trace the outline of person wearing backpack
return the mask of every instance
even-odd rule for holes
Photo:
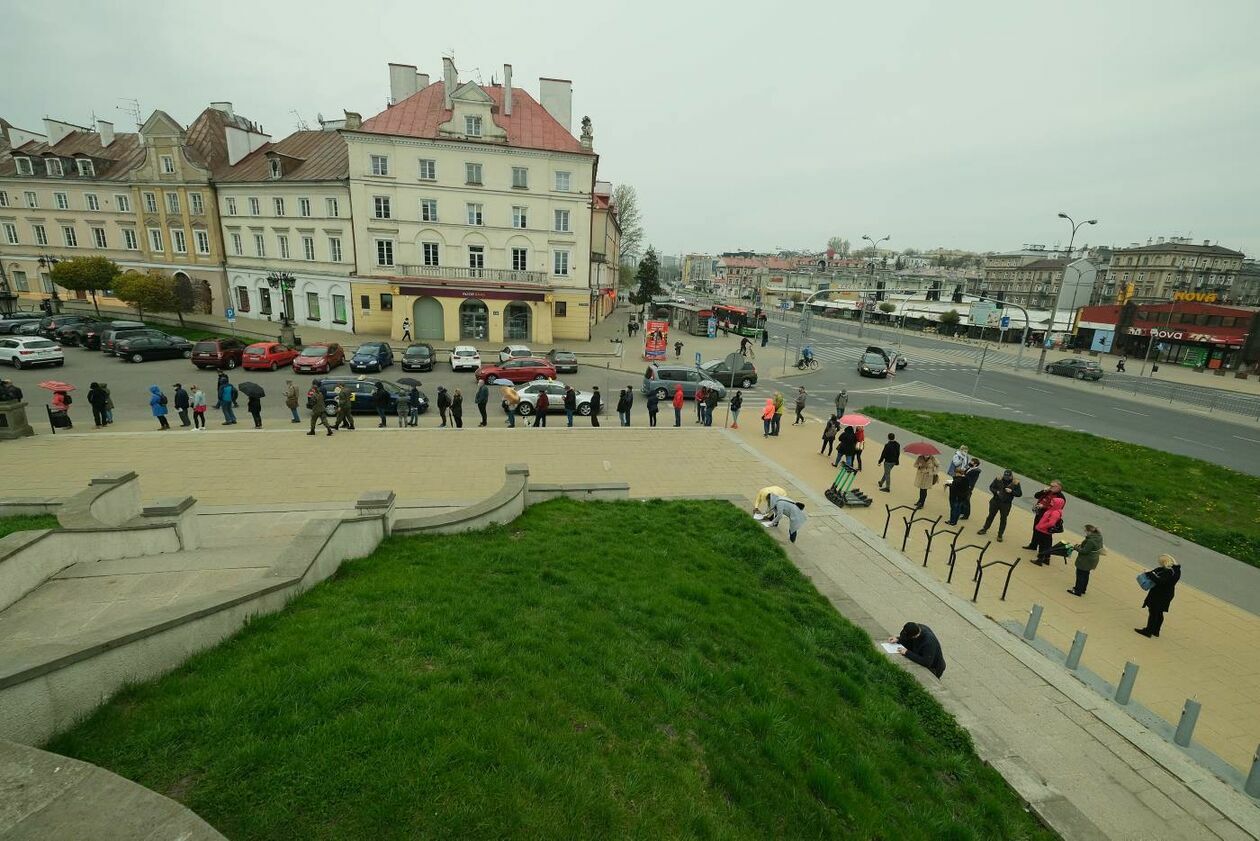
[[[168,412],[167,408],[168,400],[157,385],[152,385],[149,390],[151,395],[149,402],[152,414],[159,422],[161,431],[168,431],[170,427],[166,416]]]
[[[238,396],[235,386],[230,383],[226,375],[220,375],[218,397],[218,406],[222,411],[224,419],[222,425],[234,425],[237,421],[233,408]]]
[[[55,427],[64,428],[72,428],[73,426],[68,413],[68,410],[73,401],[67,391],[62,390],[58,390],[53,393],[51,402],[53,417],[52,422]]]
[[[310,413],[310,429],[307,435],[315,436],[315,428],[318,423],[322,423],[328,436],[332,436],[334,432],[333,428],[329,425],[326,413],[326,403],[321,380],[312,380],[312,385],[308,391],[306,405]]]

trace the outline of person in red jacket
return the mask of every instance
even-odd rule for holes
[[[675,416],[675,427],[681,427],[681,413],[684,402],[684,396],[682,386],[676,383],[673,399],[673,405]]]
[[[1053,531],[1056,525],[1062,521],[1062,513],[1065,503],[1061,497],[1051,497],[1048,501],[1047,506],[1038,519],[1035,526],[1036,544],[1038,554],[1033,563],[1039,565],[1048,565],[1050,551],[1052,547]]]

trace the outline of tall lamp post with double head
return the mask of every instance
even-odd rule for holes
[[[49,302],[49,314],[60,314],[62,307],[62,302],[59,296],[56,285],[50,278],[48,282],[51,290],[51,298]],[[54,266],[60,262],[58,258],[41,254],[37,262],[41,269],[46,269],[51,273]]]
[[[289,272],[270,272],[266,279],[271,288],[278,289],[280,293],[281,325],[280,342],[285,345],[291,347],[296,345],[295,329],[292,323],[292,313],[289,312],[288,299],[295,285],[295,278]]]
[[[1059,212],[1058,217],[1067,220],[1071,226],[1071,233],[1066,260],[1070,265],[1074,248],[1074,240],[1077,230],[1084,225],[1095,225],[1099,222],[1096,218],[1075,222],[1067,213]],[[1048,348],[1047,343],[1048,336],[1054,329],[1055,312],[1054,302],[1050,302],[1051,312],[1046,332],[1042,339],[1037,368],[1038,373],[1044,373],[1045,363]],[[1066,263],[1065,265],[1065,277],[1066,275]]]
[[[863,288],[860,302],[860,311],[858,337],[862,337],[866,318],[867,303],[865,291]],[[872,255],[876,254],[879,244],[890,239],[890,235],[883,236],[877,240],[872,239],[869,235],[863,235],[862,239],[871,243]],[[874,270],[874,264],[872,261],[871,266],[871,273],[873,276]]]

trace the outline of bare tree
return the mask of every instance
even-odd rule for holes
[[[623,258],[632,260],[639,257],[643,239],[643,230],[641,214],[635,188],[627,184],[620,184],[613,191],[612,200],[621,229],[620,252]]]

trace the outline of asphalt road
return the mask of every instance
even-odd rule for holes
[[[867,344],[887,343],[865,336],[819,330],[816,321],[809,338],[823,364],[820,372],[779,380],[785,388],[803,384],[814,395],[831,395],[843,384],[851,393],[851,404],[882,405],[968,413],[1072,429],[1194,457],[1260,476],[1260,427],[1231,415],[1187,411],[1174,403],[1119,394],[1115,389],[1101,389],[1059,377],[1014,373],[1011,367],[977,366],[977,350],[917,334],[901,345],[910,362],[907,368],[888,380],[859,377],[856,361]],[[771,346],[757,351],[762,370],[780,370],[786,339],[789,360],[796,359],[801,342],[800,329],[793,323],[771,322]],[[1030,348],[1025,357],[1035,359],[1038,350]]]

